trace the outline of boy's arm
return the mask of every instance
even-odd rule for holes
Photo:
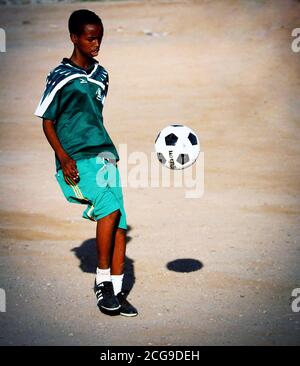
[[[49,143],[52,147],[56,154],[61,164],[64,175],[64,180],[65,178],[66,183],[70,184],[66,178],[69,177],[76,181],[78,178],[79,174],[76,166],[76,162],[64,151],[58,138],[54,126],[54,121],[47,119],[43,119],[43,130],[47,139]]]

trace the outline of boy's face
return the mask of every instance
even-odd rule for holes
[[[80,52],[82,54],[87,57],[95,57],[98,55],[103,35],[103,30],[101,25],[97,24],[85,24],[82,33],[79,35],[71,34],[71,39],[74,45]]]

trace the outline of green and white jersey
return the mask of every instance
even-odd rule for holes
[[[109,157],[113,157],[118,161],[119,157],[116,149],[103,124],[103,118],[102,113],[104,101],[107,94],[109,80],[107,71],[96,61],[88,70],[86,70],[72,63],[70,59],[64,58],[60,64],[47,75],[46,87],[39,104],[35,112],[36,116],[54,121],[55,130],[58,137],[63,148],[69,156],[75,160],[92,157],[104,152],[108,152]],[[56,170],[61,168],[59,160],[56,155]]]

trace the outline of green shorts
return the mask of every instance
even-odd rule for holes
[[[124,207],[121,183],[118,167],[99,156],[89,158],[76,160],[77,169],[79,173],[79,181],[67,184],[64,178],[62,170],[60,168],[55,175],[64,195],[68,201],[72,203],[87,204],[87,208],[83,212],[82,217],[93,221],[97,221],[102,218],[117,210],[121,212],[118,228],[127,229],[126,216]]]

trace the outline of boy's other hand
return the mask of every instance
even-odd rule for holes
[[[75,159],[74,161],[71,157],[67,156],[62,159],[61,162],[62,169],[66,183],[70,185],[70,183],[67,178],[67,177],[71,178],[76,184],[79,180],[79,175],[76,164]]]

